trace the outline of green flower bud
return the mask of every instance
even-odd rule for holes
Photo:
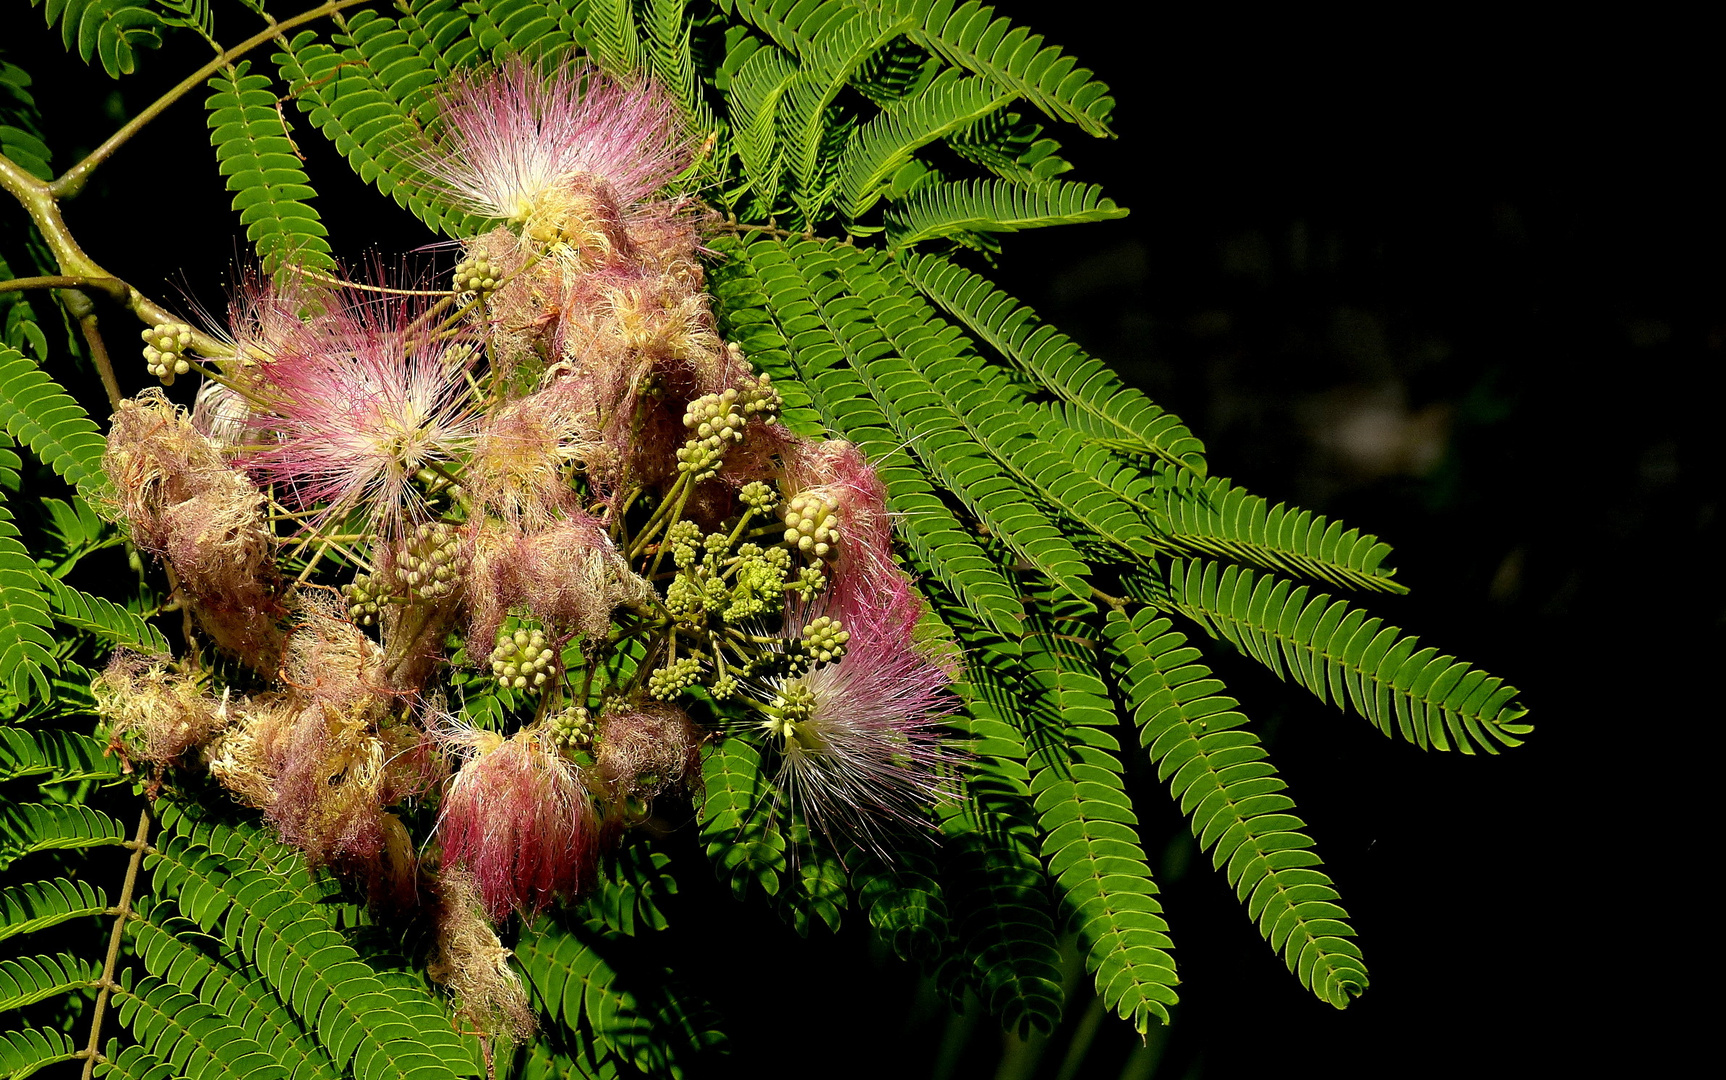
[[[557,658],[555,650],[549,646],[542,630],[522,628],[512,632],[500,631],[498,641],[489,658],[493,673],[502,687],[522,690],[541,690],[547,685]]]
[[[140,333],[145,344],[143,351],[149,373],[162,381],[163,385],[172,385],[175,377],[190,372],[190,363],[185,354],[192,341],[192,329],[184,323],[160,323]]]
[[[347,602],[348,617],[356,626],[367,627],[376,625],[379,617],[381,595],[373,578],[369,575],[360,575],[350,584],[343,586],[341,591]]]
[[[701,658],[688,655],[652,672],[648,681],[649,692],[655,699],[670,700],[698,681],[701,671]]]
[[[811,664],[824,664],[838,660],[843,656],[849,636],[838,621],[826,616],[820,616],[804,626],[802,636],[803,653]]]
[[[812,493],[806,493],[790,499],[781,509],[781,516],[785,526],[783,537],[786,545],[813,559],[824,560],[836,558],[840,531],[837,515],[838,503],[834,498]]]
[[[498,288],[504,276],[501,267],[484,259],[468,259],[458,264],[453,274],[453,291],[458,294],[475,294],[483,300],[489,298]]]
[[[777,491],[770,485],[761,481],[750,481],[739,490],[739,501],[744,505],[761,512],[769,512],[777,505],[779,498]]]

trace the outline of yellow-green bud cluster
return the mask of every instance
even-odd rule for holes
[[[764,513],[772,511],[779,501],[779,495],[775,488],[761,481],[752,481],[742,486],[738,494],[738,499],[745,506],[753,510]]]
[[[768,716],[760,726],[774,737],[782,738],[788,747],[794,744],[804,750],[819,750],[823,744],[811,723],[815,710],[815,694],[809,687],[798,681],[786,685],[767,709]]]
[[[850,635],[837,620],[827,616],[821,616],[812,620],[803,627],[802,640],[804,655],[810,664],[823,664],[835,661],[842,657]]]
[[[556,656],[555,651],[549,647],[542,631],[537,629],[518,629],[512,633],[501,630],[497,644],[489,658],[495,676],[502,687],[517,689],[541,689],[548,682]]]
[[[698,549],[702,543],[702,535],[699,528],[693,521],[681,520],[667,530],[665,543],[671,548],[674,565],[679,569],[687,569],[697,561],[700,556]]]
[[[722,392],[697,398],[688,405],[683,420],[684,425],[691,433],[690,439],[677,453],[680,470],[692,473],[694,481],[704,480],[715,474],[719,463],[728,447],[743,440],[746,417],[739,405],[740,393],[736,388],[728,388]]]
[[[188,325],[179,323],[160,323],[140,333],[145,345],[143,351],[149,373],[166,385],[172,385],[175,376],[186,374],[191,368],[185,354],[192,342],[192,331]]]
[[[827,576],[820,566],[808,566],[801,568],[796,582],[787,584],[786,591],[796,593],[803,602],[811,604],[827,585]],[[777,548],[782,552],[787,549]]]
[[[356,626],[367,627],[376,625],[379,617],[382,595],[377,588],[375,580],[369,575],[359,575],[353,583],[343,586],[341,591],[347,602],[348,617]]]
[[[790,563],[789,553],[783,547],[761,548],[759,544],[745,543],[738,548],[737,561],[733,568],[733,584],[730,602],[723,610],[722,616],[727,623],[737,624],[777,609],[781,604]]]
[[[732,699],[739,693],[740,685],[736,677],[728,672],[715,680],[710,688],[710,692],[716,701],[724,701]]]
[[[764,424],[775,424],[784,401],[776,388],[772,386],[770,373],[763,373],[758,376],[751,375],[741,380],[739,401],[744,417],[760,419]]]
[[[458,264],[453,274],[453,289],[458,294],[476,293],[481,299],[487,298],[498,289],[504,275],[500,266],[483,259],[467,259]]]
[[[701,661],[699,657],[691,656],[677,659],[672,663],[656,670],[649,676],[648,687],[650,694],[656,699],[669,701],[698,680],[701,672]]]
[[[596,732],[596,724],[585,707],[572,706],[545,720],[545,728],[552,742],[562,748],[571,751],[586,751],[591,749]]]
[[[795,496],[784,505],[781,516],[785,526],[784,542],[810,558],[825,560],[836,557],[840,532],[837,513],[839,503],[832,497],[811,492]]]
[[[405,592],[423,599],[434,600],[450,594],[458,585],[466,567],[461,537],[454,527],[442,522],[426,522],[417,527],[395,569],[400,588]]]

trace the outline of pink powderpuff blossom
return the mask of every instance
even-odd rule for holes
[[[446,863],[470,873],[487,916],[500,922],[513,908],[532,918],[559,896],[572,897],[592,882],[597,868],[600,820],[577,767],[533,729],[525,729],[507,741],[492,733],[468,728],[445,732],[445,742],[472,755],[449,783],[437,828]]]
[[[687,167],[692,157],[692,145],[675,120],[671,100],[644,81],[617,81],[588,64],[563,65],[547,71],[516,57],[497,69],[460,76],[439,100],[444,136],[439,147],[423,156],[419,167],[466,211],[519,224],[527,236],[545,243],[568,239],[573,219],[581,219],[582,231],[609,234],[614,245],[625,220]]]
[[[470,442],[476,423],[467,371],[475,350],[460,339],[434,336],[427,327],[415,327],[418,307],[397,300],[367,301],[337,294],[327,298],[330,308],[303,333],[285,335],[271,360],[255,368],[249,391],[264,405],[250,418],[257,447],[242,454],[238,461],[256,480],[277,486],[278,497],[304,508],[322,507],[315,524],[367,506],[372,526],[389,536],[399,535],[410,521],[424,517],[423,500],[413,485],[418,474],[448,462]]]
[[[778,682],[761,726],[773,739],[781,760],[776,782],[791,813],[830,839],[849,838],[888,858],[884,832],[893,826],[928,826],[927,809],[946,796],[955,755],[941,743],[945,719],[959,706],[949,687],[954,671],[949,659],[914,647],[910,631],[921,612],[921,600],[910,590],[878,604],[856,604],[842,624],[851,635],[844,656],[798,677]],[[788,613],[788,635],[819,612],[812,606]]]

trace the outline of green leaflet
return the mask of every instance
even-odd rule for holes
[[[1118,610],[1109,614],[1106,633],[1124,664],[1122,683],[1159,778],[1168,782],[1202,847],[1209,851],[1271,946],[1282,954],[1290,970],[1318,997],[1341,1009],[1367,987],[1367,974],[1330,878],[1316,868],[1320,863],[1284,789],[1257,738],[1240,727],[1246,722],[1234,699],[1217,695],[1224,687],[1198,659],[1199,653],[1155,611],[1145,609],[1130,620]]]
[[[0,423],[8,434],[31,449],[34,455],[72,485],[90,495],[106,483],[100,465],[106,442],[85,409],[61,389],[56,380],[18,350],[0,345]]]
[[[57,957],[41,956],[0,960],[0,1013],[20,1008],[81,988],[95,985],[100,975],[100,965],[78,959],[68,953]]]
[[[938,78],[926,90],[893,104],[857,130],[849,141],[837,164],[837,195],[841,209],[849,218],[860,218],[882,197],[895,171],[910,161],[915,150],[997,111],[1012,97],[985,79],[974,77],[965,79]]]
[[[701,839],[722,880],[727,880],[735,896],[743,899],[753,881],[767,896],[778,894],[781,875],[787,865],[785,838],[772,820],[778,795],[762,772],[759,752],[743,738],[734,737],[725,739],[707,753],[703,763],[704,800],[701,812]]]
[[[227,178],[226,189],[235,192],[232,208],[238,212],[265,270],[272,272],[287,262],[326,273],[334,268],[325,228],[309,201],[315,195],[301,166],[267,75],[250,74],[250,62],[245,62],[209,80],[213,93],[207,101],[208,121],[220,171]]]
[[[1023,229],[1115,219],[1129,212],[1101,194],[1100,186],[1052,180],[1033,186],[999,179],[938,184],[920,189],[895,205],[887,214],[887,235],[890,246],[904,249],[925,241],[974,233],[1009,233]]]
[[[1226,639],[1285,679],[1289,679],[1342,708],[1345,702],[1388,736],[1394,732],[1424,748],[1496,753],[1500,745],[1516,747],[1533,727],[1519,721],[1529,711],[1518,702],[1515,688],[1468,663],[1419,645],[1419,639],[1349,604],[1272,574],[1200,560],[1174,560],[1162,580],[1141,579],[1140,587],[1151,602],[1194,618],[1211,636]]]
[[[115,644],[145,652],[166,655],[172,652],[169,643],[159,630],[137,615],[105,599],[67,585],[51,577],[44,576],[40,580],[46,590],[55,620],[69,626],[92,633]]]
[[[45,0],[44,14],[49,25],[60,23],[63,44],[69,51],[74,49],[85,64],[98,57],[106,74],[114,78],[133,73],[137,50],[157,47],[160,43],[159,29],[165,21],[148,6],[128,0]],[[30,0],[34,7],[40,0]]]
[[[30,933],[79,918],[101,915],[108,909],[105,896],[86,882],[63,879],[29,882],[0,890],[0,940],[20,934]]]
[[[1172,546],[1190,552],[1217,555],[1289,573],[1315,577],[1343,587],[1404,594],[1408,589],[1391,579],[1395,572],[1380,565],[1392,549],[1376,537],[1282,502],[1274,506],[1219,477],[1202,478],[1182,470],[1169,470],[1159,475],[1153,499],[1166,525],[1166,539]]]
[[[1203,446],[1177,418],[1154,405],[1140,392],[1127,386],[1101,362],[1084,354],[1067,336],[1040,322],[1035,314],[982,277],[937,255],[910,255],[901,261],[907,276],[932,300],[1057,396],[1098,421],[1109,444],[1128,453],[1155,457],[1204,475]]]
[[[104,744],[85,735],[57,729],[33,730],[6,727],[0,729],[0,781],[24,777],[38,777],[38,784],[74,782],[90,779],[111,779],[120,776],[120,764],[113,758],[104,754]]]

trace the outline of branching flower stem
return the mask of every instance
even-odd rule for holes
[[[90,1080],[100,1055],[100,1034],[111,992],[117,988],[114,978],[125,926],[130,916],[132,901],[142,858],[148,848],[151,820],[147,804],[141,814],[133,842],[128,845],[132,850],[118,903],[113,911],[115,919],[99,984],[99,991],[93,1012],[87,1045],[83,1055],[83,1080]]]

